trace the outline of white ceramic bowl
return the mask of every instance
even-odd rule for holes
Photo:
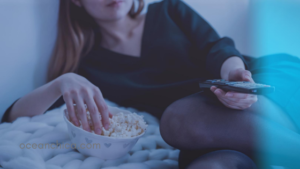
[[[99,135],[86,131],[79,127],[77,127],[70,122],[64,114],[64,120],[66,121],[68,129],[68,133],[72,143],[73,143],[73,148],[75,144],[76,145],[76,149],[81,153],[84,155],[90,156],[94,156],[103,159],[116,159],[121,157],[127,154],[136,143],[140,137],[144,135],[145,131],[141,134],[139,136],[127,138],[114,138],[106,136]],[[113,115],[120,112],[121,111],[124,113],[129,113],[131,112],[115,107],[108,106],[108,107],[110,111]]]

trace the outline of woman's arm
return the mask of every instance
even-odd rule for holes
[[[207,78],[221,79],[220,78],[233,81],[249,81],[253,82],[250,71],[245,70],[248,66],[243,57],[235,47],[233,40],[227,37],[221,38],[205,19],[204,19],[190,7],[180,0],[166,0],[165,3],[168,7],[168,11],[172,19],[183,32],[193,45],[197,52],[194,56],[199,58],[195,58],[197,64],[201,67],[205,66],[205,68],[208,74]],[[211,89],[225,106],[235,109],[244,109],[250,107],[258,98],[254,95],[232,92],[224,92],[223,90],[212,87]]]
[[[221,78],[221,71],[225,78],[228,75],[230,67],[228,67],[224,64],[227,59],[231,60],[228,62],[235,62],[229,65],[241,68],[244,66],[239,63],[245,64],[244,68],[248,66],[244,61],[243,63],[244,58],[235,47],[233,40],[227,37],[221,38],[210,24],[196,12],[181,0],[167,0],[163,2],[168,5],[168,10],[171,18],[182,31],[194,46],[197,52],[195,55],[197,62],[197,64],[201,67],[205,66],[206,71],[210,74],[209,78],[213,78],[217,79]],[[240,60],[237,59],[239,56]],[[235,58],[233,60],[230,58]]]
[[[37,115],[42,114],[58,99],[61,95],[59,88],[59,79],[56,79],[38,88],[32,92],[19,99],[14,105],[8,115],[8,121],[11,122],[15,120],[17,118],[23,116],[29,116],[31,117]]]
[[[71,121],[74,125],[79,126],[81,121],[83,129],[87,131],[92,131],[87,121],[85,103],[90,113],[93,123],[94,130],[96,134],[101,134],[103,126],[107,131],[109,128],[109,117],[113,116],[109,112],[108,108],[105,101],[99,88],[95,86],[91,83],[85,78],[76,74],[72,73],[67,73],[46,84],[30,93],[20,99],[14,104],[8,117],[8,121],[13,121],[17,118],[23,116],[33,116],[38,115],[43,113],[62,95],[67,107],[69,116]],[[74,108],[74,102],[77,105]],[[102,122],[100,119],[100,114],[102,118]]]

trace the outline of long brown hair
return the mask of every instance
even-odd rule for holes
[[[84,8],[77,6],[69,0],[60,0],[59,16],[58,21],[58,33],[56,42],[54,50],[49,64],[47,81],[50,81],[58,77],[63,74],[70,72],[76,72],[80,59],[86,55],[90,51],[93,46],[95,42],[95,34],[94,30],[97,25],[93,18],[86,12]],[[144,0],[138,0],[140,4],[136,12],[135,9],[134,2],[129,14],[133,19],[140,14],[143,9],[144,5]]]

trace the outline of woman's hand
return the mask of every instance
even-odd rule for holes
[[[256,95],[241,93],[230,91],[226,92],[214,86],[213,85],[210,89],[226,107],[234,109],[243,110],[249,108],[254,103],[258,100]],[[250,71],[239,68],[240,69],[236,69],[230,72],[228,78],[229,81],[248,81],[254,83],[254,81],[251,76],[252,76]]]
[[[87,120],[86,110],[85,103],[89,111],[94,126],[94,130],[96,134],[101,134],[102,130],[102,123],[105,129],[109,129],[109,116],[111,116],[108,110],[108,108],[100,90],[100,89],[91,83],[85,78],[76,74],[72,73],[67,73],[57,78],[58,82],[61,94],[62,94],[67,107],[69,117],[71,121],[74,125],[78,126],[80,125],[79,121],[80,119],[83,129],[90,132],[91,130]],[[76,106],[77,115],[76,116],[75,109]],[[74,108],[74,103],[76,105]],[[102,117],[102,122],[100,121]],[[101,118],[100,116],[101,113]]]

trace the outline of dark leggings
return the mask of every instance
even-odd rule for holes
[[[276,92],[265,96],[258,96],[258,102],[254,104],[249,108],[245,110],[236,110],[225,107],[210,90],[193,94],[180,99],[174,102],[165,109],[160,121],[160,128],[162,136],[167,143],[181,150],[179,161],[180,168],[250,168],[254,168],[253,160],[258,168],[267,169],[271,165],[285,166],[292,169],[300,169],[299,159],[300,155],[300,136],[299,132],[300,124],[300,117],[299,113],[300,107],[300,80],[299,76],[300,72],[300,58],[284,54],[274,54],[254,59],[250,57],[245,57],[249,65],[249,69],[252,73],[254,81],[258,83],[263,83],[275,86]]]
[[[179,161],[180,168],[205,168],[236,169],[240,168],[251,169],[256,167],[253,161],[255,153],[259,152],[256,145],[256,132],[257,128],[266,128],[267,132],[271,133],[271,137],[275,139],[280,143],[286,142],[290,142],[291,146],[295,147],[294,144],[298,147],[297,138],[297,134],[295,140],[285,137],[285,132],[282,132],[270,124],[276,122],[280,128],[287,128],[292,132],[296,132],[296,128],[284,114],[281,109],[266,98],[262,96],[258,96],[258,102],[254,104],[249,108],[245,110],[236,110],[225,107],[210,90],[202,92],[196,93],[178,100],[168,106],[164,112],[160,122],[160,128],[162,136],[167,143],[181,150]],[[280,151],[282,156],[289,156],[289,150],[286,145],[282,150],[279,146],[273,145]],[[269,110],[263,109],[267,107]],[[295,157],[291,155],[291,158]]]
[[[211,147],[213,146],[208,144],[212,142],[222,142],[221,137],[223,134],[221,130],[220,137],[213,138],[207,134],[213,134],[213,129],[218,130],[218,127],[222,128],[222,121],[230,120],[224,116],[226,116],[226,111],[233,111],[235,110],[228,109],[220,103],[214,95],[209,91],[205,91],[194,94],[181,99],[175,102],[168,107],[164,113],[161,122],[161,129],[163,138],[170,144],[175,147],[180,149],[179,164],[180,169],[188,168],[191,169],[196,168],[215,169],[254,169],[256,166],[250,157],[240,152],[232,149],[222,150],[223,146],[219,145],[219,147]],[[248,132],[249,134],[253,133],[252,129],[248,127]],[[251,141],[246,141],[245,144],[251,144]],[[183,115],[189,117],[187,118],[181,117]],[[198,141],[202,141],[202,143],[197,143]],[[166,133],[168,128],[169,134]],[[215,132],[216,136],[219,132]],[[164,120],[169,121],[164,123]],[[220,124],[214,126],[213,124]],[[211,124],[208,127],[207,124]],[[217,115],[212,115],[216,113]]]

